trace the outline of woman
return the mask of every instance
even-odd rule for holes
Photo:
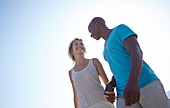
[[[114,108],[114,106],[112,103],[108,102],[105,96],[104,95],[104,89],[102,85],[101,84],[99,77],[99,75],[105,85],[106,84],[108,83],[108,79],[101,64],[99,60],[95,58],[91,59],[86,59],[84,56],[86,49],[83,43],[82,39],[75,38],[70,44],[68,53],[71,58],[75,64],[73,68],[69,71],[69,75],[73,90],[74,96],[74,102],[75,108]]]

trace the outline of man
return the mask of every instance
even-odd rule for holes
[[[104,58],[109,64],[109,65],[114,76],[112,77],[112,81],[106,85],[106,91],[110,89],[112,88],[110,87],[116,87],[117,93],[117,107],[120,108],[124,108],[128,105],[128,108],[170,108],[170,106],[162,84],[158,77],[156,76],[154,72],[150,67],[143,59],[143,54],[139,44],[137,40],[137,34],[132,31],[129,27],[123,24],[121,24],[112,29],[109,29],[106,25],[104,19],[100,17],[97,17],[93,18],[88,27],[89,32],[91,33],[91,37],[92,37],[97,40],[101,39],[102,37],[105,41],[104,52],[103,51]]]

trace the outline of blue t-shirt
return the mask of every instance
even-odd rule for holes
[[[116,80],[116,87],[118,95],[119,96],[123,96],[124,94],[123,92],[129,77],[131,65],[130,67],[130,55],[128,51],[125,48],[123,44],[123,40],[130,36],[135,34],[137,38],[137,36],[129,27],[123,24],[121,24],[114,28],[110,34],[107,41],[105,43],[103,55],[104,55],[104,59],[108,62],[112,72]],[[144,60],[143,61],[142,70],[139,81],[139,87],[141,88],[145,86],[151,82],[155,80],[158,80],[158,78],[154,73],[154,72]]]

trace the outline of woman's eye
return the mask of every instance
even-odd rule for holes
[[[76,42],[74,45],[78,45]]]

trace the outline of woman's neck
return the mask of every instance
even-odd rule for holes
[[[83,57],[85,56],[76,56],[75,59],[76,62],[74,63],[78,65],[84,64],[83,63],[87,60]]]

